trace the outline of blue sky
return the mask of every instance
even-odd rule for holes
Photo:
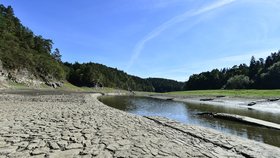
[[[183,81],[187,80],[190,75],[215,68],[231,67],[241,63],[248,63],[252,55],[258,58],[265,57],[271,53],[279,50],[280,36],[280,0],[157,0],[63,0],[50,0],[46,1],[30,0],[1,0],[0,3],[12,6],[17,17],[36,34],[53,40],[55,48],[59,48],[61,52],[63,61],[76,62],[95,62],[123,70],[130,74],[142,77],[161,77]]]

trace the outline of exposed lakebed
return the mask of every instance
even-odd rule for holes
[[[246,138],[262,142],[276,146],[280,147],[280,131],[278,130],[246,124],[238,122],[201,116],[198,116],[197,113],[206,112],[214,112],[236,114],[240,115],[247,116],[272,122],[276,123],[280,123],[280,116],[276,114],[260,112],[258,111],[243,109],[239,109],[228,107],[219,106],[203,105],[194,105],[185,103],[166,100],[157,99],[145,97],[121,96],[103,96],[105,97],[100,97],[100,101],[111,107],[131,113],[144,116],[160,116],[176,120],[183,123],[193,125],[197,125],[212,128],[223,132],[232,134]]]

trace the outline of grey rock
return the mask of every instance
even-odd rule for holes
[[[111,151],[114,151],[118,149],[119,147],[119,145],[115,143],[111,143],[113,144],[110,144],[105,148]]]
[[[95,157],[98,158],[112,158],[113,157],[111,153],[109,151],[105,150],[106,151],[102,151]]]
[[[36,155],[47,154],[49,152],[49,148],[45,148],[47,147],[43,148],[38,148],[34,149],[31,153],[31,155]]]
[[[27,148],[29,150],[36,148],[37,148],[38,143],[32,143],[28,145]]]
[[[51,153],[49,153],[49,157],[54,158],[70,158],[78,156],[81,151],[82,150],[76,149],[72,149],[74,150],[70,150],[60,151],[56,150],[55,152]]]
[[[50,141],[49,144],[50,148],[54,150],[56,150],[60,149],[59,145],[55,142]],[[65,143],[64,148],[66,145]]]
[[[83,145],[81,144],[76,143],[72,143],[70,144],[65,148],[68,150],[72,149],[76,149],[83,148]]]
[[[24,141],[17,143],[13,144],[13,146],[17,146],[21,148],[26,148],[28,146],[29,142],[25,141]]]
[[[60,140],[62,141],[58,141],[57,144],[62,148],[66,148],[66,147],[68,144],[68,142],[64,140]]]

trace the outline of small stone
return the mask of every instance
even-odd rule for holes
[[[94,130],[90,129],[84,129],[84,131],[83,129],[81,133],[86,134],[90,134],[94,133]]]
[[[68,144],[68,142],[64,140],[62,140],[56,143],[62,148],[66,148],[66,147]]]
[[[98,150],[97,146],[90,146],[92,147],[88,147],[83,150],[80,154],[83,155],[93,154],[95,151],[99,151]]]
[[[62,136],[61,139],[64,140],[68,140],[66,141],[70,140],[70,137],[68,136]]]
[[[49,142],[49,144],[50,148],[56,150],[60,149],[58,144],[55,142]]]
[[[105,148],[111,151],[114,151],[118,149],[119,145],[117,144],[110,144]]]
[[[49,149],[45,147],[46,148],[37,148],[30,153],[33,155],[38,155],[45,154],[49,152]]]
[[[131,148],[131,146],[129,145],[125,145],[120,147],[119,146],[118,150],[130,150]]]
[[[158,150],[153,148],[150,148],[151,154],[154,156],[158,155]]]
[[[28,145],[27,148],[27,149],[31,150],[32,149],[37,148],[37,143],[32,143]]]
[[[2,148],[8,146],[8,145],[5,141],[1,141],[0,144],[0,148]]]
[[[10,137],[5,139],[6,142],[17,143],[21,141],[21,139],[17,137]]]
[[[106,151],[102,151],[95,157],[98,158],[112,158],[113,157],[109,151],[105,150]]]
[[[73,144],[69,144],[66,148],[68,150],[72,149],[76,149],[83,148],[83,145],[81,144],[75,143],[71,143]]]
[[[46,142],[42,140],[40,141],[39,142],[37,146],[39,147],[43,147],[46,146]]]
[[[119,145],[123,145],[122,146],[131,144],[132,143],[128,140],[121,140],[117,142]]]
[[[17,146],[21,148],[26,148],[28,146],[29,142],[25,141],[21,142],[13,144],[15,146]]]
[[[129,157],[130,157],[130,155],[128,151],[123,151],[125,150],[121,151],[116,151],[114,155],[114,157],[122,158]]]
[[[18,151],[17,149],[17,152],[11,153],[7,155],[8,157],[15,158],[25,158],[30,157],[30,154],[28,150],[22,151]]]
[[[69,150],[61,151],[57,150],[52,153],[49,153],[49,157],[52,158],[68,158],[77,157],[80,152],[80,149],[72,149],[74,150]]]
[[[29,136],[29,134],[19,134],[18,137],[24,138],[28,138]]]
[[[82,142],[83,146],[87,147],[91,146],[91,141],[89,140],[83,140]]]

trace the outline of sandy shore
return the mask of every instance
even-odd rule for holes
[[[209,129],[201,127],[185,125],[168,119],[156,117],[141,117],[111,108],[98,101],[98,94],[61,93],[56,95],[46,94],[42,95],[4,94],[0,94],[0,157],[102,157],[280,157],[280,149],[269,145],[225,134]]]

